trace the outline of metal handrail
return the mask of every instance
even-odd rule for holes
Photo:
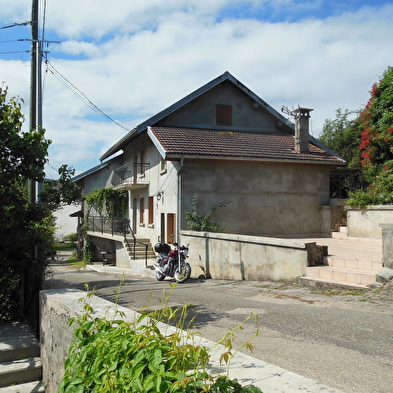
[[[116,187],[123,185],[130,185],[149,184],[149,175],[150,163],[129,163],[115,169],[111,180],[111,184]]]
[[[137,243],[145,246],[145,266],[146,268],[147,264],[148,244],[141,242],[137,241],[136,237],[130,225],[130,220],[127,220],[126,229],[130,230],[128,232],[132,234],[133,240],[133,253],[134,259],[136,256],[136,245]],[[128,247],[131,248],[127,238],[127,230],[125,230],[124,233],[124,239]]]
[[[125,242],[132,252],[133,257],[136,258],[136,244],[144,245],[145,249],[145,267],[147,264],[148,244],[138,241],[133,230],[130,225],[130,219],[123,217],[111,217],[93,216],[89,216],[87,222],[88,230],[102,234],[111,234],[112,236],[115,234],[123,235]],[[131,234],[132,236],[133,248],[130,244],[127,234]]]

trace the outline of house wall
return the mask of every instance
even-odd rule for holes
[[[89,194],[95,189],[106,187],[112,187],[111,180],[113,171],[123,165],[123,157],[119,156],[117,159],[111,160],[107,167],[105,167],[98,171],[93,173],[90,175],[85,177],[84,182],[84,186],[83,191],[85,195]]]
[[[70,205],[63,205],[53,213],[55,220],[55,230],[54,235],[55,239],[59,241],[63,241],[65,236],[73,233],[77,233],[78,219],[77,217],[70,217],[70,214],[74,213],[81,209],[81,203],[74,203]]]
[[[243,92],[235,87],[231,83],[227,82],[219,85],[185,105],[159,122],[159,126],[166,125],[203,126],[211,126],[215,125],[216,117],[216,104],[224,104],[232,106],[232,128],[254,129],[277,132],[278,121],[260,105],[255,105],[255,101]]]
[[[211,220],[218,223],[230,233],[267,236],[289,234],[320,234],[322,229],[328,233],[329,225],[323,224],[321,217],[322,205],[329,205],[329,168],[324,168],[309,166],[238,163],[224,162],[192,162],[186,161],[182,173],[182,200],[183,210],[191,211],[194,193],[198,195],[199,202],[198,206],[201,213],[205,213],[218,203],[230,200],[230,204],[225,208],[216,210]],[[187,224],[183,219],[183,229]]]
[[[142,134],[131,144],[124,150],[124,163],[128,162],[132,163],[136,154],[139,158],[142,150],[146,150],[146,162],[150,165],[149,174],[149,182],[148,186],[129,189],[129,217],[132,224],[134,211],[136,216],[136,225],[132,227],[138,237],[147,238],[154,243],[158,242],[161,237],[161,214],[165,215],[165,221],[168,214],[173,214],[177,215],[177,202],[178,198],[177,175],[179,163],[177,162],[166,161],[164,170],[161,165],[162,157],[146,134]],[[148,201],[149,197],[153,197],[153,210],[154,224],[148,223]],[[141,198],[143,198],[145,207],[144,222],[140,221]],[[158,192],[164,193],[158,197]]]

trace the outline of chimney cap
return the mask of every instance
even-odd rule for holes
[[[304,108],[299,106],[299,107],[293,110],[292,113],[295,117],[304,116],[310,117],[310,112],[314,110],[310,108]]]

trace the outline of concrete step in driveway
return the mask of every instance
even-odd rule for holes
[[[45,389],[42,383],[40,382],[30,382],[28,383],[20,384],[6,387],[0,388],[0,393],[44,393]]]
[[[350,287],[363,288],[367,288],[376,281],[376,273],[382,269],[382,262],[343,259],[330,257],[325,257],[326,266],[316,266],[307,268],[307,275],[302,278],[302,281],[328,283]]]
[[[41,383],[42,375],[42,366],[40,358],[40,350],[38,340],[31,332],[28,326],[20,323],[5,325],[0,326],[0,393],[22,392],[45,392],[44,388]]]
[[[3,387],[41,380],[42,376],[42,368],[41,359],[38,357],[34,358],[30,358],[0,363],[0,387]]]

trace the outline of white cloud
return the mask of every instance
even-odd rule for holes
[[[137,1],[121,0],[106,2],[94,0],[68,1],[50,0],[48,4],[47,30],[54,29],[64,42],[60,46],[62,52],[71,55],[83,55],[85,59],[69,60],[56,58],[55,46],[49,58],[54,67],[106,113],[113,118],[123,120],[129,129],[227,70],[277,110],[283,105],[290,106],[300,104],[314,109],[312,120],[315,135],[319,134],[325,118],[334,117],[336,108],[358,109],[367,103],[371,86],[392,62],[390,49],[393,32],[393,4],[378,8],[364,7],[355,12],[319,20],[314,18],[292,23],[272,23],[249,19],[225,19],[217,23],[216,14],[221,7],[232,2],[227,0],[172,0],[164,2],[160,0]],[[79,170],[86,170],[84,160],[96,157],[96,165],[101,154],[125,134],[125,130],[110,124],[105,124],[105,120],[94,121],[85,118],[96,114],[51,74],[47,72],[44,82],[44,99],[45,127],[49,136],[53,141],[51,160],[60,164],[62,159]],[[28,68],[26,62],[2,62],[0,64],[11,90],[21,95],[28,95]],[[30,0],[4,0],[9,6],[8,14],[20,12],[22,3],[29,8]],[[294,2],[284,1],[286,8]],[[255,2],[260,8],[263,0]]]

